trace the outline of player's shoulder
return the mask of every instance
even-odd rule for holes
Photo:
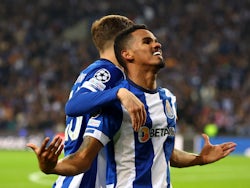
[[[106,69],[111,71],[113,70],[121,72],[119,71],[121,71],[115,64],[110,61],[106,59],[99,59],[95,61],[91,64],[84,70],[82,71],[95,71],[101,69]]]
[[[123,76],[123,74],[124,74],[122,70],[110,61],[106,59],[99,59],[97,60],[91,64],[85,69],[81,72],[81,74],[88,75],[103,75],[103,74],[107,76],[108,77],[110,77],[110,75],[117,76]]]
[[[165,95],[171,97],[175,97],[175,96],[172,91],[171,91],[167,88],[160,88],[160,90],[164,91]]]
[[[120,82],[119,83],[119,87],[124,88],[130,89],[128,88],[130,88],[130,81],[129,83],[128,79],[125,79]]]
[[[85,85],[88,89],[89,88],[94,86],[102,90],[106,88],[112,88],[125,78],[125,73],[114,64],[108,60],[104,59],[98,59],[86,68],[82,70],[76,81],[74,85],[77,85],[77,89],[81,84],[81,86]]]
[[[114,64],[110,61],[106,59],[98,59],[92,63],[87,67],[81,71],[76,82],[79,83],[88,80],[92,78],[96,78],[96,79],[101,81],[105,83],[109,81],[110,81],[110,79],[120,80],[125,78],[124,72]]]

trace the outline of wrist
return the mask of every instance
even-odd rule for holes
[[[206,160],[205,160],[204,156],[198,155],[197,157],[197,161],[198,165],[202,166],[206,164]]]
[[[117,98],[121,101],[124,95],[124,92],[127,90],[124,88],[119,88],[117,92]]]

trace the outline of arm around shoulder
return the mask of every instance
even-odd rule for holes
[[[117,100],[117,93],[119,89],[120,88],[116,87],[114,88],[109,89],[102,91],[95,91],[97,92],[88,91],[84,88],[81,89],[68,100],[65,106],[65,111],[66,115],[73,117],[76,117],[93,112],[97,110],[105,105],[109,104],[116,100]]]

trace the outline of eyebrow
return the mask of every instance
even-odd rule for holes
[[[146,37],[142,38],[142,41],[146,41],[150,40],[151,41],[158,42],[158,39],[156,38],[149,37]]]

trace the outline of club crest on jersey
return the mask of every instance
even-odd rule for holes
[[[103,68],[103,69],[98,70],[95,74],[94,76],[97,80],[103,82],[101,83],[105,83],[109,81],[111,77],[110,72],[106,69]]]
[[[157,128],[152,128],[150,129],[149,127],[143,126],[139,129],[138,134],[138,138],[139,142],[143,143],[147,142],[150,138],[157,137],[162,137],[167,136],[174,137],[175,135],[175,128],[173,127]]]
[[[169,101],[167,100],[166,99],[166,104],[165,108],[166,110],[166,114],[168,118],[173,119],[175,116],[174,112],[171,106],[170,105]]]

